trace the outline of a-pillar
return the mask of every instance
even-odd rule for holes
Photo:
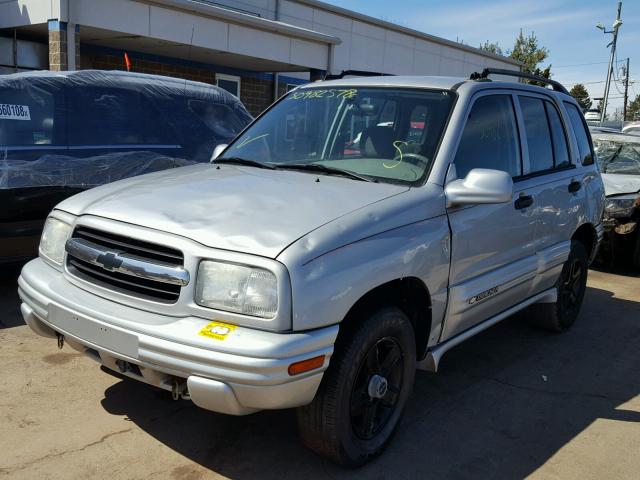
[[[80,67],[80,32],[79,25],[70,24],[56,20],[49,20],[48,25],[49,65],[50,70],[55,71],[78,70]]]

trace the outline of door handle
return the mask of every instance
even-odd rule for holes
[[[582,183],[578,181],[572,181],[568,186],[568,190],[570,193],[574,193],[578,192],[581,188],[582,187]]]
[[[534,198],[530,195],[522,195],[517,199],[516,199],[514,203],[515,209],[519,210],[522,209],[526,208],[530,206],[534,203]]]

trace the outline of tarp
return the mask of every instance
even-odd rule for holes
[[[31,72],[0,76],[0,189],[39,186],[90,187],[140,174],[209,160],[216,145],[230,142],[252,119],[238,98],[224,90],[207,84],[159,76],[115,71],[87,71],[73,72]]]

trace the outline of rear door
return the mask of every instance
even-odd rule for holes
[[[561,110],[553,97],[528,92],[518,95],[519,112],[524,133],[525,153],[527,159],[522,183],[535,197],[534,213],[537,219],[535,234],[535,247],[537,259],[537,268],[536,277],[532,287],[531,296],[554,286],[564,263],[568,257],[571,245],[570,240],[584,214],[585,196],[586,189],[581,175],[572,159],[569,131],[565,126]]]
[[[523,159],[521,151],[521,136],[516,122],[515,97],[510,93],[484,92],[476,97],[467,115],[467,121],[461,136],[453,164],[458,178],[464,178],[472,168],[485,168],[507,171],[514,179],[513,201],[505,204],[491,205],[473,205],[449,209],[448,214],[452,236],[449,303],[441,341],[460,333],[524,300],[529,294],[535,273],[536,263],[534,244],[535,224],[534,208],[535,200],[533,193],[519,179],[523,173]]]

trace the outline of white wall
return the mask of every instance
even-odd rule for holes
[[[48,19],[57,18],[59,10],[59,0],[0,0],[0,28],[10,28],[29,25],[46,23]]]
[[[267,32],[199,15],[134,0],[7,0],[0,0],[0,28],[42,23],[59,15],[60,9],[70,5],[69,19],[78,24],[185,44],[190,43],[193,29],[193,45],[310,68],[326,69],[327,65],[327,44],[295,39],[283,34]],[[341,38],[342,43],[333,47],[332,74],[349,69],[401,74],[466,76],[485,67],[518,68],[511,63],[426,39],[385,26],[375,25],[358,18],[290,0],[280,0],[280,21]],[[274,18],[276,0],[213,0],[212,4],[225,5],[258,14],[264,18]]]
[[[342,44],[334,47],[332,72],[336,73],[347,69],[374,71],[393,74],[440,75],[466,76],[475,71],[479,71],[486,67],[517,69],[512,63],[438,43],[362,21],[358,19],[288,0],[280,0],[280,20],[284,22],[335,36],[342,40]]]
[[[71,20],[77,24],[190,45],[193,32],[193,46],[243,55],[289,64],[300,65],[306,68],[326,69],[328,55],[327,44],[323,43],[293,38],[285,34],[269,32],[196,14],[132,0],[75,0],[69,13]]]

